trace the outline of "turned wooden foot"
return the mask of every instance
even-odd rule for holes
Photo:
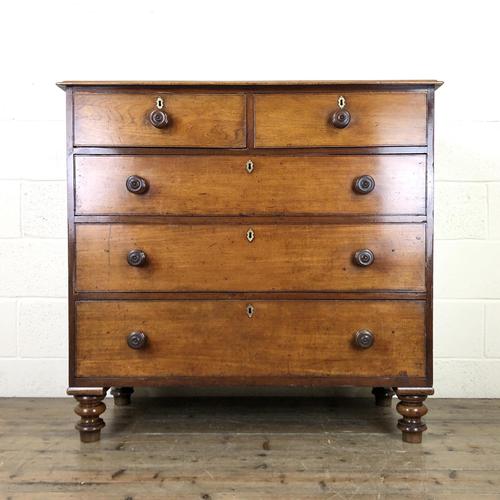
[[[398,422],[398,427],[402,432],[402,438],[404,442],[411,443],[422,443],[422,434],[427,428],[426,424],[422,421],[422,417],[427,414],[428,410],[424,403],[427,397],[435,392],[432,388],[395,388],[396,394],[400,401],[397,405],[396,409],[402,417]]]
[[[386,407],[390,407],[392,403],[392,399],[395,393],[391,388],[377,387],[372,388],[372,393],[375,397],[375,402],[376,406]]]
[[[79,431],[81,442],[87,443],[99,441],[101,429],[105,426],[105,422],[99,416],[105,411],[106,407],[102,401],[106,394],[108,388],[69,388],[66,394],[74,396],[78,403],[74,410],[77,415],[81,417],[79,422],[74,426]]]
[[[114,398],[114,402],[115,406],[123,406],[130,405],[131,401],[131,396],[134,391],[133,387],[114,387],[111,389],[111,393]]]

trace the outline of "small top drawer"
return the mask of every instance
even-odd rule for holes
[[[348,92],[344,93],[261,94],[255,96],[255,147],[356,147],[379,146],[420,146],[426,144],[427,98],[425,92]]]
[[[74,142],[76,146],[94,146],[195,147],[240,148],[246,146],[245,96],[241,94],[217,94],[121,92],[103,93],[87,91],[76,91],[74,95]]]

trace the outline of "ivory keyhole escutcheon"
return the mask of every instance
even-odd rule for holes
[[[252,304],[248,304],[246,307],[246,312],[248,317],[251,318],[253,317],[255,310],[254,306]]]
[[[253,229],[251,228],[249,228],[246,234],[247,241],[248,240],[251,244],[255,238],[255,233]]]

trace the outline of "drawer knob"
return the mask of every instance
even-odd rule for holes
[[[367,175],[363,175],[356,178],[354,182],[353,188],[356,193],[361,194],[367,194],[371,192],[375,187],[375,181],[371,176]]]
[[[169,122],[168,117],[165,111],[163,110],[164,106],[164,100],[162,97],[158,97],[156,101],[156,108],[150,114],[149,118],[152,125],[157,128],[166,128]]]
[[[147,337],[144,332],[139,331],[138,331],[130,333],[127,337],[127,343],[130,348],[135,349],[140,349],[144,347],[146,345],[147,341]]]
[[[139,267],[143,266],[145,265],[147,260],[147,256],[145,252],[139,249],[130,250],[127,256],[127,261],[130,266]]]
[[[355,333],[354,337],[354,341],[357,347],[364,349],[370,348],[374,342],[374,336],[372,332],[368,330],[364,329],[363,330],[359,330]]]
[[[332,123],[335,128],[337,128],[341,129],[345,128],[349,125],[351,118],[351,117],[350,113],[346,110],[337,110],[332,116]]]
[[[148,182],[143,178],[139,176],[133,175],[127,178],[126,183],[126,187],[129,192],[135,194],[142,194],[148,191],[149,187]]]
[[[169,122],[167,114],[163,110],[155,109],[150,114],[150,121],[153,126],[160,129],[166,128]]]
[[[354,255],[354,262],[359,266],[364,267],[369,266],[373,263],[375,258],[374,254],[371,250],[367,249],[361,249],[357,251],[356,251]]]
[[[351,116],[349,112],[345,109],[346,101],[344,97],[340,96],[337,101],[339,109],[333,113],[332,118],[331,116],[331,121],[334,127],[342,129],[348,126],[351,120]]]

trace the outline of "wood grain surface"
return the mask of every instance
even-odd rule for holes
[[[292,224],[258,224],[251,227],[247,224],[182,224],[76,224],[76,288],[83,291],[329,291],[409,290],[420,291],[425,290],[425,224],[385,224],[345,225],[323,224],[306,225]],[[354,252],[365,247],[375,254],[375,262],[369,267],[359,267],[353,261]],[[144,267],[132,267],[127,262],[127,253],[135,248],[145,252],[148,260]],[[249,229],[253,230],[254,240],[249,242],[246,235]]]
[[[76,156],[75,161],[76,215],[146,214],[161,215],[268,215],[320,214],[393,215],[399,214],[418,215],[425,214],[426,155],[321,156],[265,156],[248,154],[244,156]],[[370,194],[358,194],[352,189],[355,178],[367,174],[375,180],[375,188]],[[134,174],[148,181],[149,189],[141,195],[130,193],[126,188],[126,179]],[[247,161],[251,161],[253,170],[250,174],[245,168]]]
[[[393,408],[374,407],[370,390],[357,390],[358,398],[340,398],[344,390],[314,391],[309,388],[301,393],[329,396],[310,398],[277,397],[276,389],[251,392],[251,396],[269,394],[274,397],[202,398],[171,397],[187,391],[137,391],[131,407],[115,407],[107,398],[106,425],[101,443],[83,446],[75,439],[73,401],[68,398],[6,398],[2,400],[0,444],[0,497],[18,500],[77,499],[122,500],[128,497],[137,500],[301,499],[306,500],[331,498],[365,500],[381,499],[498,500],[500,492],[500,421],[500,399],[428,399],[430,411],[426,418],[429,429],[421,446],[403,444],[396,426],[397,415]],[[145,397],[159,394],[170,397]]]
[[[155,146],[240,148],[245,146],[245,96],[240,94],[184,94],[164,92],[158,93],[100,93],[84,91],[76,91],[74,95],[74,144],[78,146]],[[156,106],[156,97],[163,97],[165,104],[164,110],[169,117],[169,125],[164,129],[157,129],[149,122],[149,114]]]
[[[213,88],[224,87],[273,87],[277,86],[286,88],[289,87],[301,86],[307,88],[322,86],[355,86],[368,87],[375,86],[380,87],[387,86],[396,88],[405,87],[418,87],[422,86],[433,87],[438,87],[442,85],[442,81],[430,79],[422,79],[418,80],[291,80],[287,81],[283,80],[275,80],[267,81],[263,80],[245,81],[210,81],[206,80],[194,81],[160,81],[156,80],[130,81],[116,80],[118,81],[93,81],[75,80],[58,82],[56,85],[64,89],[71,87],[94,87],[98,88],[119,87],[131,87],[135,88],[142,87],[205,87]]]
[[[351,115],[351,123],[344,129],[335,128],[330,122],[331,115],[338,109],[337,100],[341,93],[303,94],[286,93],[280,94],[263,94],[255,96],[255,147],[309,147],[332,146],[399,146],[403,145],[412,146],[425,145],[427,141],[427,94],[423,92],[343,92],[346,102],[345,108]]]
[[[242,301],[153,301],[81,302],[77,304],[76,348],[76,371],[78,376],[221,376],[309,376],[342,375],[369,376],[424,375],[425,366],[424,321],[424,302],[410,301],[257,301],[252,302],[254,310],[252,318],[247,315],[248,302]],[[361,329],[368,329],[373,333],[375,340],[373,346],[363,350],[354,344],[354,334]],[[127,344],[127,334],[139,330],[147,336],[146,347],[132,350]]]

